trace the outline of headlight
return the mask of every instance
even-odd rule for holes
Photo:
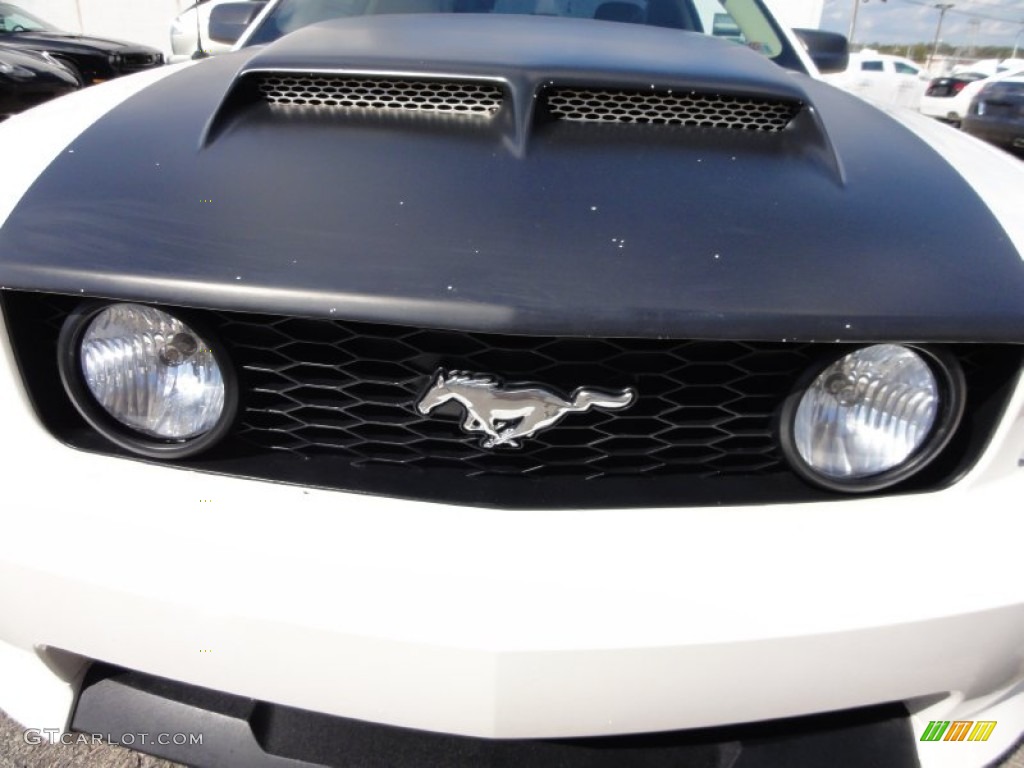
[[[783,410],[780,433],[783,449],[792,466],[804,477],[827,488],[849,491],[871,491],[897,483],[926,466],[949,441],[963,410],[963,376],[955,362],[918,349],[898,345],[882,344],[861,348],[816,371],[810,384],[792,395]]]
[[[36,77],[37,73],[31,69],[18,65],[14,65],[3,62],[0,62],[0,74],[8,75],[14,78],[23,79],[27,79]]]
[[[71,73],[67,63],[51,55],[50,52],[42,51],[38,54],[52,66],[64,72]]]
[[[237,395],[233,374],[224,354],[210,344],[212,340],[167,312],[143,305],[121,303],[78,310],[67,319],[60,340],[60,370],[65,387],[79,411],[96,429],[121,446],[146,456],[179,457],[206,449],[225,433],[233,417]]]

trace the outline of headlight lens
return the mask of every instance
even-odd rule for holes
[[[179,458],[205,451],[228,434],[238,406],[237,378],[222,347],[212,338],[169,312],[145,305],[122,303],[105,305],[85,303],[66,318],[59,342],[59,370],[64,387],[82,417],[104,437],[135,453],[156,458]]]
[[[204,434],[215,426],[223,413],[225,401],[225,384],[220,368],[207,342],[185,324],[163,311],[141,305],[118,304],[105,308],[93,318],[83,334],[81,344],[81,367],[86,385],[97,402],[117,421],[145,435],[168,440],[185,440]]]
[[[31,69],[18,65],[14,65],[3,62],[0,62],[0,74],[8,75],[14,78],[23,79],[28,79],[36,77],[37,73]]]
[[[945,445],[963,406],[959,370],[952,372],[913,348],[883,343],[851,352],[822,370],[799,398],[795,411],[788,415],[788,446],[803,474],[825,486],[850,490],[872,490],[898,482],[924,465]]]

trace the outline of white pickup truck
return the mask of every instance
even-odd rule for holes
[[[842,72],[823,75],[825,81],[842,89],[885,106],[899,106],[917,109],[928,84],[928,77],[924,69],[910,59],[882,53],[869,49],[850,55],[849,66]]]

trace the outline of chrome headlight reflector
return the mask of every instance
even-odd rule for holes
[[[853,492],[876,490],[902,481],[928,464],[948,442],[962,413],[964,398],[963,376],[955,361],[918,348],[892,344],[879,344],[860,348],[817,370],[809,385],[793,393],[784,408],[780,433],[784,452],[795,470],[807,479],[828,488]]]
[[[81,308],[68,317],[60,338],[60,370],[65,388],[79,411],[94,428],[116,443],[138,454],[159,457],[178,457],[194,454],[209,447],[225,433],[236,411],[237,389],[226,355],[211,343],[212,339],[166,311],[139,304],[119,303]]]

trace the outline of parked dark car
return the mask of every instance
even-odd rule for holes
[[[13,4],[0,2],[0,44],[25,50],[45,52],[64,63],[77,75],[84,85],[88,85],[164,64],[163,53],[157,49],[134,43],[64,32]]]
[[[1024,75],[1019,75],[986,85],[972,103],[962,125],[963,131],[1005,148],[1024,152]]]
[[[8,48],[0,45],[0,120],[50,99],[78,89],[81,85],[76,75],[49,54]]]

